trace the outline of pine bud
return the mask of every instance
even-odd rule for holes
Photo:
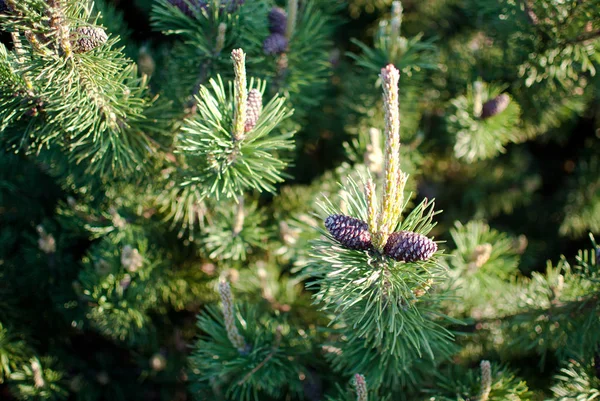
[[[283,34],[273,33],[264,40],[263,45],[263,52],[267,55],[271,55],[282,54],[287,50],[288,42],[287,38]]]
[[[111,272],[112,268],[110,264],[104,259],[99,259],[94,265],[97,274],[101,276],[103,276],[107,275]]]
[[[152,56],[148,50],[147,46],[142,46],[139,51],[138,56],[137,62],[139,70],[143,75],[152,76],[155,70],[156,65],[154,60]]]
[[[103,44],[108,40],[108,36],[102,28],[96,27],[78,27],[71,36],[72,49],[74,53],[86,53],[98,47]]]
[[[33,372],[34,386],[37,388],[42,388],[46,385],[43,375],[42,367],[37,359],[32,359],[31,364],[32,374]]]
[[[357,401],[367,401],[368,399],[368,391],[366,381],[364,376],[360,374],[355,374],[354,377],[354,383],[357,397]]]
[[[234,84],[234,102],[235,106],[233,122],[233,126],[232,139],[237,142],[243,140],[245,137],[245,130],[247,107],[247,81],[245,63],[245,54],[242,49],[234,49],[231,53],[231,58],[233,62],[235,75]]]
[[[56,242],[52,234],[47,234],[45,230],[40,224],[37,229],[39,235],[38,244],[38,248],[42,251],[47,254],[51,254],[55,253],[56,249]]]
[[[480,365],[481,371],[481,390],[479,398],[478,396],[478,401],[487,401],[491,390],[492,381],[491,372],[491,365],[489,361],[483,360]]]
[[[476,246],[470,257],[469,270],[476,270],[482,267],[489,259],[491,255],[493,249],[491,244],[487,243],[481,244]]]
[[[398,261],[411,262],[429,259],[438,249],[437,244],[425,236],[414,232],[404,231],[391,233],[383,250],[384,254],[393,259]]]
[[[246,347],[245,341],[239,332],[235,323],[235,317],[233,299],[230,286],[228,282],[223,280],[219,284],[219,292],[223,307],[224,320],[228,338],[234,347],[235,347],[241,352],[245,351]]]
[[[247,108],[245,128],[245,132],[249,132],[255,127],[260,116],[262,111],[262,93],[257,89],[253,89],[249,91],[247,98]]]
[[[123,291],[127,289],[130,285],[132,281],[131,277],[129,274],[125,274],[123,278],[123,279],[120,280],[119,285],[120,287]]]
[[[98,383],[104,386],[109,384],[110,382],[110,377],[106,371],[101,371],[96,375],[96,379]]]
[[[150,365],[153,370],[157,372],[161,371],[165,369],[167,365],[167,361],[165,357],[160,353],[156,353],[151,357],[150,361]]]
[[[360,250],[368,250],[372,248],[371,237],[367,223],[358,219],[343,215],[336,214],[328,216],[325,221],[325,225],[327,229],[331,234],[340,244],[349,249]]]
[[[234,219],[234,223],[232,229],[232,236],[235,237],[239,235],[243,229],[244,225],[245,218],[244,201],[243,196],[239,196],[236,208],[236,213]]]
[[[273,7],[270,11],[268,15],[269,29],[270,33],[276,33],[280,34],[285,35],[286,31],[287,23],[287,14],[282,8],[278,7]]]
[[[136,272],[143,264],[143,259],[138,250],[134,248],[133,249],[130,245],[126,245],[122,250],[121,257],[121,263],[124,268],[130,272]]]
[[[225,43],[225,39],[227,30],[227,24],[223,22],[221,22],[218,27],[217,33],[218,32],[215,45],[215,53],[220,53],[223,49]]]
[[[502,94],[490,100],[489,100],[483,104],[481,115],[481,119],[486,119],[494,116],[504,111],[508,106],[510,102],[510,97],[506,94]]]

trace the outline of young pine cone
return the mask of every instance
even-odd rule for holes
[[[288,42],[287,38],[283,35],[278,33],[273,33],[264,40],[263,45],[263,50],[266,55],[272,55],[284,53],[287,50]]]
[[[203,0],[191,0],[187,3],[186,0],[169,0],[169,3],[178,8],[186,15],[190,17],[194,16],[194,11],[197,12],[207,7],[207,2]],[[189,8],[191,4],[192,8]]]
[[[368,250],[372,248],[371,239],[367,223],[358,219],[343,215],[336,214],[328,216],[325,222],[326,228],[337,241],[346,248],[356,250]]]
[[[508,106],[510,102],[510,97],[506,94],[502,94],[490,100],[483,104],[482,109],[481,115],[481,119],[485,119],[496,115],[504,111]]]
[[[253,89],[249,91],[247,98],[247,110],[245,126],[245,132],[251,131],[256,125],[262,111],[262,93],[257,89]]]
[[[278,7],[273,7],[270,11],[268,15],[269,29],[270,33],[275,33],[285,35],[286,31],[287,23],[287,16],[286,12],[282,9]]]
[[[72,36],[71,40],[74,53],[86,53],[103,44],[107,41],[108,37],[104,30],[100,28],[96,27],[78,27],[75,32]]]
[[[384,254],[393,259],[400,261],[411,262],[429,259],[438,249],[437,244],[425,236],[417,233],[406,231],[391,233],[384,248]]]

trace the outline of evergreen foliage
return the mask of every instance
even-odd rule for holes
[[[598,155],[600,122],[600,2],[596,0],[426,0],[420,1],[338,0],[0,0],[0,400],[131,401],[137,400],[338,401],[594,400],[600,396],[600,159]]]

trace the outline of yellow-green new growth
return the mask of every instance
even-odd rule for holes
[[[223,308],[224,320],[228,338],[233,346],[237,348],[239,352],[243,352],[246,347],[244,339],[239,332],[235,323],[235,315],[232,292],[228,282],[222,279],[219,284],[219,292]]]
[[[242,141],[245,137],[245,129],[247,105],[246,101],[247,97],[247,82],[245,64],[245,54],[242,49],[234,49],[231,54],[234,66],[235,79],[234,80],[234,111],[233,126],[232,139],[237,142]]]
[[[376,220],[369,218],[369,229],[372,234],[373,245],[380,251],[384,248],[390,233],[394,230],[401,215],[404,189],[408,176],[401,171],[399,158],[400,146],[400,124],[398,90],[399,78],[399,71],[391,64],[390,64],[381,70],[385,116],[385,161],[384,184],[382,201],[378,211],[378,216]],[[371,213],[371,206],[368,213]]]

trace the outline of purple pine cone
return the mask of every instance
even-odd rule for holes
[[[384,254],[393,259],[399,261],[411,262],[429,259],[438,249],[437,244],[425,236],[417,233],[406,231],[391,233],[384,248]]]
[[[198,12],[208,6],[207,2],[203,0],[168,0],[170,4],[174,5],[182,11],[186,15],[190,17],[194,16],[194,12]]]
[[[272,33],[277,33],[283,35],[286,33],[287,23],[287,14],[282,8],[278,7],[273,7],[268,14],[269,30]]]
[[[329,215],[325,221],[325,227],[338,242],[346,248],[356,250],[367,250],[372,249],[371,238],[367,223],[361,220],[347,216],[335,214],[337,215]]]
[[[185,14],[190,17],[193,17],[195,13],[197,13],[209,7],[209,2],[206,0],[188,0],[187,2],[184,0],[168,0],[170,4],[174,5],[178,8]],[[235,12],[239,7],[245,3],[245,0],[227,0],[221,2],[220,8],[225,10],[229,13]]]
[[[284,53],[287,49],[288,43],[287,39],[283,34],[273,33],[264,40],[263,45],[263,50],[266,55],[272,55]]]
[[[481,118],[484,119],[495,116],[505,110],[508,106],[510,102],[510,97],[506,94],[502,94],[484,103],[482,107]]]

